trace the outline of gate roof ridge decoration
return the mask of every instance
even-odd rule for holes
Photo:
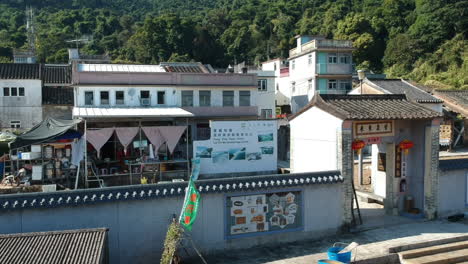
[[[166,183],[142,185],[112,187],[97,189],[86,189],[67,191],[63,191],[44,193],[25,193],[4,195],[0,197],[0,211],[25,209],[32,208],[50,208],[66,206],[75,206],[108,202],[138,200],[144,200],[180,196],[184,196],[187,188],[187,182],[176,182],[174,183]],[[283,188],[310,185],[313,184],[331,184],[343,182],[343,178],[339,171],[325,171],[321,172],[264,175],[245,177],[225,178],[202,180],[196,181],[197,187],[201,193],[222,193],[259,190],[274,188]]]

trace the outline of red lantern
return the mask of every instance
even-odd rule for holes
[[[399,147],[402,151],[403,149],[406,156],[407,155],[409,151],[413,146],[414,148],[414,143],[411,141],[406,139],[404,140],[403,141],[399,143]]]
[[[354,141],[353,141],[352,145],[352,149],[358,152],[357,153],[359,156],[361,153],[361,149],[365,147],[365,145],[366,145],[364,141],[360,140],[356,140]]]

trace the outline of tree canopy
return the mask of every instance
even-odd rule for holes
[[[11,61],[12,49],[27,48],[26,7],[34,7],[35,44],[39,62],[60,63],[67,62],[67,48],[75,46],[69,40],[87,38],[88,42],[79,47],[88,54],[107,54],[116,62],[141,63],[157,63],[165,61],[200,61],[218,67],[225,67],[229,64],[244,61],[251,64],[258,64],[262,61],[276,57],[287,58],[289,49],[294,47],[294,36],[298,34],[309,34],[322,35],[330,38],[352,40],[356,48],[354,59],[357,68],[365,68],[378,72],[385,72],[391,77],[407,77],[420,81],[435,80],[457,88],[468,87],[467,75],[468,0],[240,0],[74,0],[70,1],[56,0],[3,0],[0,6],[0,62]]]

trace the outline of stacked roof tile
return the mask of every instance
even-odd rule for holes
[[[310,108],[315,106],[343,120],[391,120],[414,119],[431,119],[442,116],[440,113],[433,111],[418,104],[407,100],[405,95],[391,95],[387,94],[383,95],[316,95],[310,104],[290,118],[293,119]]]
[[[17,63],[19,64],[13,63],[2,63],[4,64],[0,64],[0,79],[35,79],[39,80],[40,78],[40,64],[25,64]]]
[[[458,159],[454,159],[440,160],[439,162],[439,166],[440,170],[444,171],[459,170],[464,170],[468,169],[468,159],[466,158],[462,158]]]
[[[415,101],[419,103],[442,103],[442,101],[436,98],[427,92],[406,81],[398,79],[375,79],[371,80],[365,80],[371,84],[373,84],[377,88],[385,91],[391,94],[402,94],[406,95],[409,100]]]
[[[434,93],[435,96],[443,100],[445,105],[451,110],[455,112],[459,113],[466,117],[468,117],[468,91],[466,90],[436,90]]]
[[[0,263],[9,264],[15,264],[19,263],[26,264],[32,263],[69,264],[101,264],[107,261],[106,251],[107,237],[107,229],[102,228],[96,229],[87,229],[62,231],[25,233],[16,234],[0,235]]]
[[[42,79],[45,85],[46,84],[70,84],[71,82],[71,76],[72,74],[70,65],[45,65],[43,68]]]

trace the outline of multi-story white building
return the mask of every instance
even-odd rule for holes
[[[187,117],[191,130],[191,134],[194,139],[205,139],[206,135],[198,136],[209,128],[209,120],[225,119],[257,119],[259,114],[257,80],[257,74],[215,73],[208,67],[199,63],[165,63],[160,65],[89,64],[73,64],[74,103],[73,116],[84,118],[98,126],[100,122],[114,122],[124,120],[140,120],[144,122],[168,122],[176,124],[180,121],[184,123]]]
[[[0,64],[0,129],[5,131],[21,131],[31,128],[42,121],[42,96],[41,91],[42,83],[40,74],[41,70],[41,65],[37,64],[16,64],[8,63],[6,64]]]
[[[280,58],[269,60],[262,63],[262,71],[273,71],[275,76],[274,81],[275,100],[275,104],[279,109],[278,114],[286,113],[290,113],[291,95],[290,83],[289,78],[289,69],[287,65],[287,61]]]

